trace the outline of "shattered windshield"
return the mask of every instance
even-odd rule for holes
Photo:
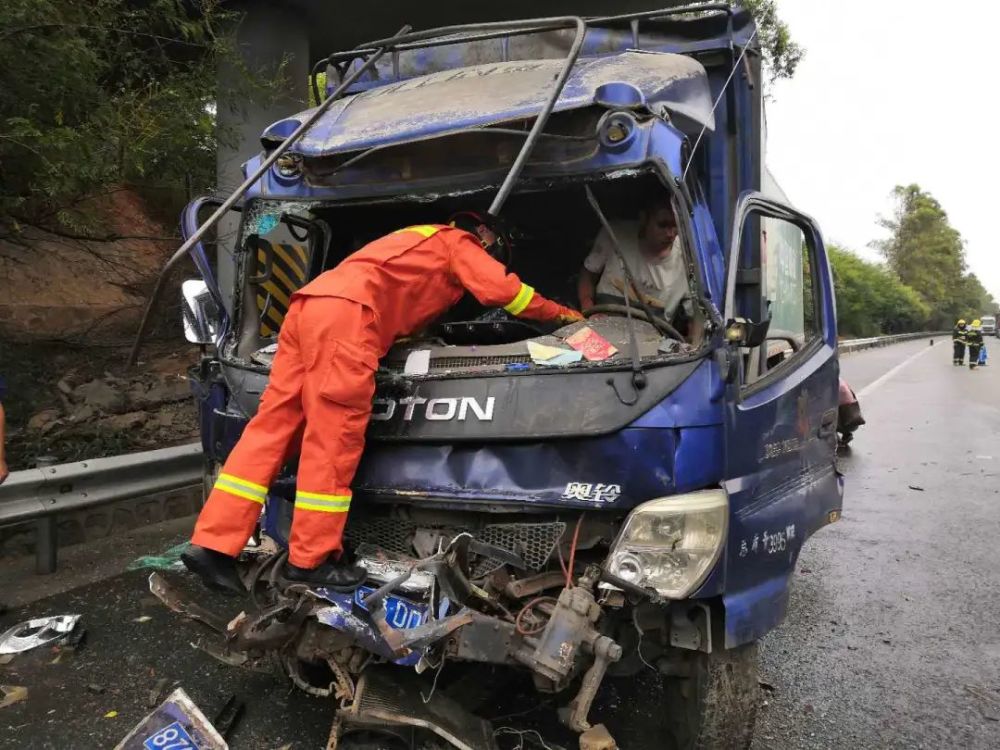
[[[397,340],[381,359],[382,368],[417,377],[634,365],[634,361],[654,361],[691,353],[702,345],[705,315],[701,304],[689,238],[678,217],[686,216],[676,197],[651,175],[639,172],[604,183],[593,183],[609,225],[603,228],[578,181],[514,194],[505,209],[503,223],[511,248],[506,269],[540,295],[585,314],[585,320],[567,325],[522,319],[501,307],[484,307],[468,292],[443,314],[419,330]],[[267,368],[274,354],[276,338],[293,293],[318,274],[336,268],[343,259],[373,241],[407,226],[445,224],[456,211],[484,211],[481,194],[465,194],[418,200],[403,197],[366,204],[256,200],[247,207],[243,231],[244,299],[240,359]]]

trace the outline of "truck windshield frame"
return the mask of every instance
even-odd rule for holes
[[[420,204],[428,197],[400,192],[394,197],[340,201],[324,197],[317,198],[257,196],[248,199],[244,204],[233,257],[236,265],[233,289],[233,322],[218,348],[218,357],[224,365],[264,373],[269,372],[269,366],[256,361],[251,354],[260,350],[249,346],[250,311],[260,312],[247,297],[248,285],[254,267],[246,243],[260,228],[251,224],[261,215],[257,208],[263,203],[286,207],[304,221],[317,222],[321,227],[319,234],[329,234],[329,226],[310,209],[321,209],[381,205]],[[653,175],[674,204],[678,227],[678,236],[683,247],[688,286],[695,304],[704,322],[705,330],[699,345],[690,350],[677,353],[662,353],[654,358],[643,357],[643,369],[699,359],[709,351],[714,322],[711,316],[712,305],[705,292],[706,288],[698,259],[691,213],[693,208],[663,162],[655,157],[634,168],[621,168],[549,179],[541,178],[522,178],[516,192],[520,194],[542,193],[557,187],[604,183]],[[564,368],[535,369],[517,375],[539,375],[599,368],[611,371],[627,371],[632,366],[628,360],[582,363]],[[495,188],[491,185],[482,185],[474,190],[463,191],[447,196],[480,198]],[[316,248],[311,246],[309,253],[312,268],[317,268]],[[434,379],[450,376],[430,374],[422,377]],[[329,239],[323,251],[324,260],[329,251]],[[324,261],[318,268],[327,271]],[[581,189],[581,204],[586,204]]]

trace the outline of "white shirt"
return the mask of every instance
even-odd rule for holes
[[[676,238],[668,255],[660,260],[651,260],[642,253],[639,244],[639,225],[638,221],[621,220],[610,222],[629,270],[640,292],[659,301],[663,307],[666,320],[672,320],[679,306],[683,305],[683,310],[688,317],[693,316],[693,307],[680,238]],[[584,261],[584,267],[593,274],[601,274],[596,289],[597,294],[624,297],[627,282],[613,244],[606,230],[602,228],[596,237],[591,251]]]

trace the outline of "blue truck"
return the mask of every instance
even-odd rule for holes
[[[528,689],[551,696],[551,715],[589,747],[600,747],[606,728],[626,747],[749,747],[758,703],[757,644],[786,614],[793,571],[805,540],[841,515],[843,484],[835,463],[839,368],[833,284],[820,230],[772,190],[765,163],[761,56],[754,19],[741,9],[720,4],[599,18],[532,19],[401,33],[322,60],[312,80],[319,106],[275,123],[262,134],[263,151],[246,162],[244,188],[226,200],[199,198],[184,211],[181,256],[191,256],[203,277],[183,284],[185,332],[205,353],[193,372],[209,485],[258,404],[290,294],[364,244],[399,227],[442,222],[456,210],[484,210],[502,219],[512,238],[511,270],[548,297],[576,306],[576,278],[598,232],[627,226],[652,196],[673,206],[691,304],[684,319],[669,319],[636,295],[584,309],[588,321],[561,328],[531,324],[466,299],[425,332],[397,343],[380,364],[370,426],[346,533],[349,552],[369,573],[367,585],[353,594],[281,586],[274,574],[286,543],[296,482],[294,456],[270,491],[259,529],[242,555],[253,607],[229,626],[228,643],[252,657],[271,654],[295,684],[311,694],[341,697],[338,731],[373,747],[412,747],[414,731],[460,748],[492,748],[497,738],[476,683],[500,686],[499,674],[529,675]],[[642,679],[657,685],[641,699],[664,719],[663,735],[635,742],[615,711],[594,702],[601,690]],[[586,324],[618,353],[551,366],[531,356],[528,342],[556,346]],[[207,231],[224,214],[239,217],[235,238]]]

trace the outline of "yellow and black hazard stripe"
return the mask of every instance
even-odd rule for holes
[[[274,243],[259,237],[257,244],[256,276],[265,279],[257,285],[256,298],[261,321],[260,330],[261,336],[268,337],[274,336],[280,328],[289,307],[291,295],[306,284],[308,268],[308,252],[306,246]]]

